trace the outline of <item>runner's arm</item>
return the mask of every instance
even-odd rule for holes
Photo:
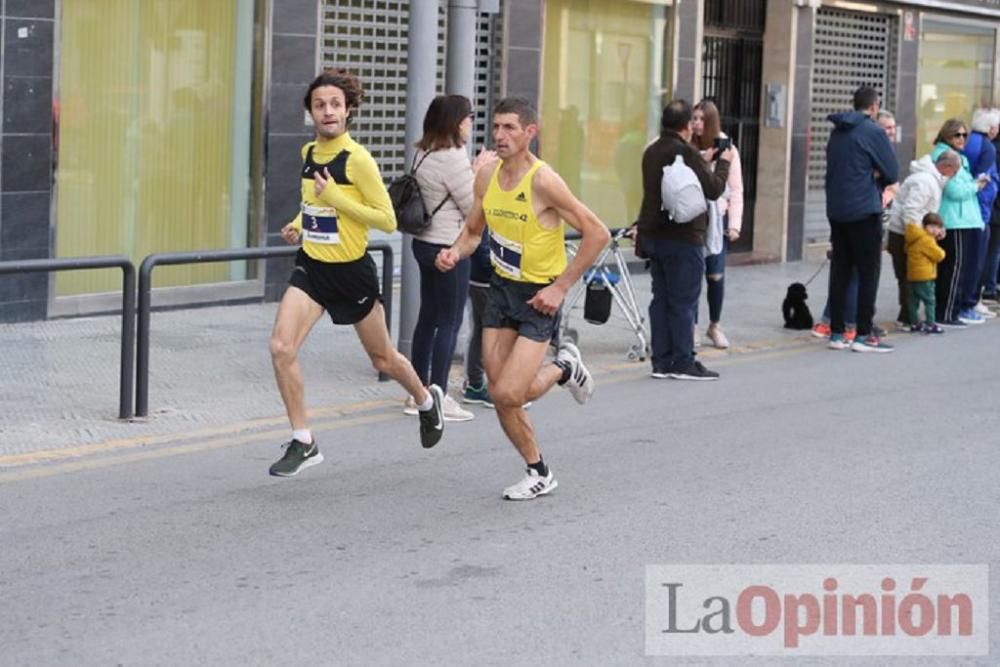
[[[333,207],[338,211],[361,223],[384,232],[390,233],[396,230],[396,220],[391,200],[382,179],[377,165],[368,152],[363,151],[352,156],[348,162],[349,177],[362,195],[362,203],[348,197],[332,179],[328,181],[319,198],[325,203]]]
[[[534,180],[535,192],[550,206],[554,209],[560,218],[583,236],[576,254],[565,270],[553,284],[557,286],[565,292],[569,290],[591,266],[610,239],[610,234],[606,225],[587,207],[574,196],[562,178],[551,168],[543,167],[536,175]]]

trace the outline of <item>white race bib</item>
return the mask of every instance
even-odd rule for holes
[[[520,243],[507,239],[491,229],[490,234],[490,253],[492,264],[507,274],[517,279],[521,278],[521,263],[523,251],[523,247]]]
[[[303,240],[318,244],[333,245],[339,244],[338,221],[336,211],[333,207],[317,207],[302,203],[301,207],[302,217]]]

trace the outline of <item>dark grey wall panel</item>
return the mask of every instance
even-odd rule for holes
[[[52,77],[18,77],[6,76],[4,80],[4,99],[11,100],[10,104],[5,105],[3,111],[3,133],[36,134],[46,134],[52,131]]]

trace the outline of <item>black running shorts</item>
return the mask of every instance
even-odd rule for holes
[[[335,263],[323,262],[309,257],[301,248],[296,255],[295,266],[289,279],[289,284],[300,289],[327,311],[335,324],[349,325],[359,322],[369,314],[377,300],[381,300],[380,289],[375,262],[367,253],[360,258],[351,262]]]
[[[505,328],[517,330],[519,335],[537,342],[549,342],[555,335],[559,322],[559,312],[551,316],[542,314],[527,303],[535,294],[548,285],[513,281],[499,276],[494,273],[492,277],[483,319],[483,328]]]

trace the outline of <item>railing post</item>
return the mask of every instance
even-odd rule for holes
[[[135,301],[136,297],[135,270],[134,266],[130,261],[121,266],[123,273],[122,321],[122,331],[120,373],[119,418],[124,420],[132,417],[134,345],[135,339]]]
[[[135,374],[135,395],[136,403],[135,416],[140,417],[148,417],[149,354],[151,291],[151,273],[156,264],[157,256],[152,255],[145,258],[139,268],[136,342],[137,348]]]

